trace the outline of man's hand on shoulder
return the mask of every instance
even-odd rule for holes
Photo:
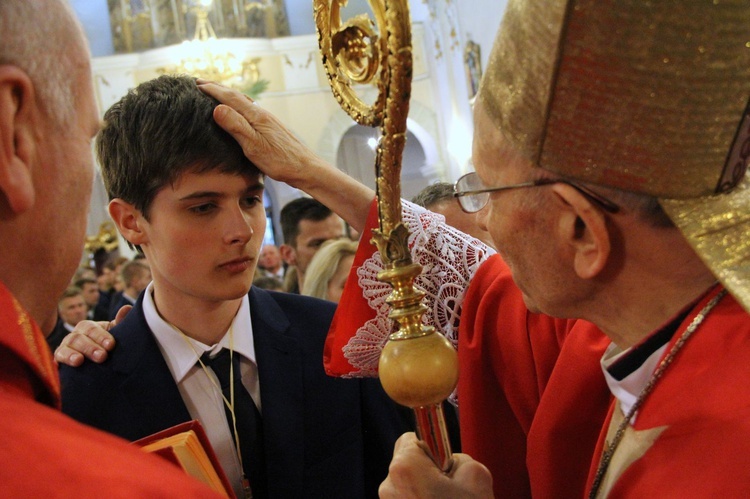
[[[124,306],[118,312],[114,321],[108,322],[97,322],[85,320],[79,323],[63,340],[54,353],[55,360],[60,364],[76,367],[81,366],[86,358],[97,363],[105,362],[109,353],[115,346],[115,341],[109,330],[123,320],[132,307]]]

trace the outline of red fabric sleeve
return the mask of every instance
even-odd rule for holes
[[[466,295],[459,332],[459,374],[458,389],[462,450],[489,468],[493,476],[494,493],[496,497],[530,497],[530,487],[526,463],[526,436],[538,403],[538,391],[533,370],[531,353],[523,335],[517,336],[520,349],[506,352],[501,343],[510,340],[509,334],[524,331],[526,310],[520,293],[513,283],[509,271],[500,257],[496,255],[482,265],[472,280]],[[517,382],[512,390],[517,396],[504,390],[509,380],[504,371],[517,370],[511,377]],[[505,353],[517,361],[509,363],[501,358]]]
[[[356,370],[344,356],[343,349],[359,328],[369,320],[375,317],[376,313],[368,304],[358,283],[357,270],[363,263],[375,253],[377,249],[372,242],[372,230],[378,227],[378,218],[377,201],[373,200],[368,216],[365,228],[362,232],[357,252],[336,312],[331,324],[324,348],[324,367],[328,375],[340,377],[349,375]]]
[[[609,403],[609,394],[599,367],[599,359],[608,341],[593,325],[580,321],[563,320],[529,312],[507,266],[497,254],[481,265],[471,282],[464,302],[458,340],[459,372],[458,389],[462,450],[489,468],[493,476],[495,497],[535,497],[548,498],[581,497],[591,456]]]

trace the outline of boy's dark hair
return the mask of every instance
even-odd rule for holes
[[[302,220],[322,221],[331,216],[333,212],[327,207],[318,201],[314,199],[306,197],[301,197],[288,202],[282,209],[280,213],[280,220],[284,242],[292,247],[296,247],[296,239],[300,232],[299,225]]]
[[[259,175],[260,171],[245,156],[239,144],[213,121],[213,110],[220,103],[199,90],[193,77],[181,75],[164,75],[139,85],[105,112],[103,127],[96,139],[96,148],[104,182],[110,199],[120,198],[136,207],[148,221],[150,206],[155,196],[164,186],[174,183],[181,174],[187,171],[198,173],[216,170],[226,173]]]

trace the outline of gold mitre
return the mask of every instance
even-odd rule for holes
[[[602,0],[510,0],[477,99],[512,146],[536,165],[559,174],[600,185],[657,196],[665,209],[695,249],[744,306],[750,311],[750,181],[745,175],[750,154],[750,120],[747,107],[750,99],[750,3],[746,0],[674,0],[670,1]]]

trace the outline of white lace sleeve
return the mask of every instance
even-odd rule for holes
[[[423,322],[434,327],[443,334],[456,346],[462,302],[469,282],[481,263],[496,252],[479,240],[446,225],[443,216],[426,210],[412,203],[402,200],[402,219],[410,233],[409,240],[413,261],[423,266],[422,273],[415,281],[415,285],[426,293],[424,303],[429,309],[423,317]],[[393,321],[388,318],[390,307],[385,301],[391,290],[390,285],[377,280],[377,273],[384,268],[378,251],[357,270],[359,284],[369,305],[376,313],[376,317],[361,326],[344,348],[344,354],[351,365],[358,369],[357,375],[372,376],[376,375],[380,352],[394,326]]]

